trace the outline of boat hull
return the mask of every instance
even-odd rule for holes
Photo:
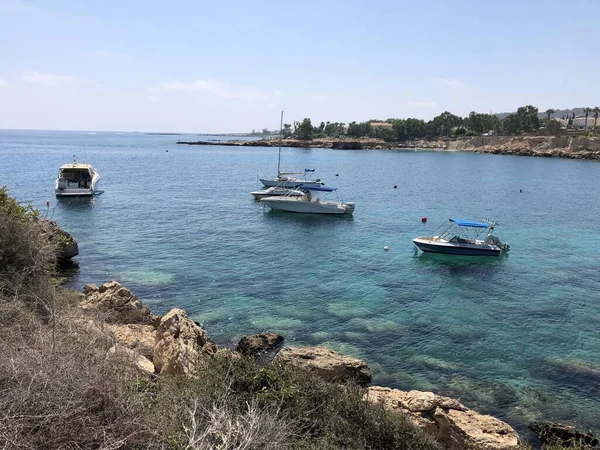
[[[283,197],[285,198],[267,197],[260,200],[272,209],[275,210],[299,213],[320,214],[345,215],[349,215],[353,214],[354,208],[354,203],[323,202],[309,201],[297,198]]]
[[[455,243],[442,240],[437,240],[429,238],[416,238],[412,241],[422,252],[468,256],[499,256],[502,252],[502,250],[499,246],[491,244]]]
[[[99,182],[99,175],[96,175],[92,180],[89,188],[82,188],[74,186],[59,187],[59,182],[57,179],[55,186],[55,194],[57,198],[66,197],[84,197],[93,196],[97,190],[97,186]]]

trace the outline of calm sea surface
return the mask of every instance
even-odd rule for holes
[[[235,344],[241,335],[269,330],[282,333],[290,345],[324,345],[365,360],[374,369],[375,383],[403,389],[430,390],[459,399],[472,408],[501,417],[523,432],[525,424],[537,418],[563,421],[600,431],[600,162],[421,151],[353,151],[282,148],[282,170],[315,168],[318,177],[338,188],[342,199],[357,202],[354,218],[308,216],[270,212],[254,201],[249,192],[258,187],[257,174],[274,175],[277,168],[277,148],[248,148],[176,145],[176,140],[204,139],[197,136],[160,136],[131,133],[12,131],[0,131],[0,185],[7,185],[12,195],[45,211],[49,200],[48,216],[74,235],[80,245],[79,268],[69,283],[74,287],[116,279],[130,288],[159,314],[173,307],[183,307],[219,344]],[[411,238],[432,233],[450,217],[498,220],[497,235],[512,246],[506,258],[486,259],[414,256]],[[105,193],[90,200],[55,200],[53,188],[59,166],[74,156],[97,167]]]

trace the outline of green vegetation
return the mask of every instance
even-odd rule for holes
[[[572,117],[563,114],[563,118],[557,117],[561,112],[554,109],[548,109],[542,114],[533,105],[527,105],[517,109],[513,114],[492,114],[471,112],[468,117],[461,117],[446,111],[428,121],[414,118],[378,120],[374,119],[363,122],[337,123],[323,122],[318,126],[313,126],[310,119],[306,118],[299,122],[284,125],[283,137],[310,140],[314,138],[333,138],[342,137],[365,138],[379,138],[389,142],[394,142],[415,139],[432,139],[465,136],[492,135],[518,135],[535,132],[543,129],[552,134],[557,134],[574,125],[575,111]],[[586,119],[584,133],[587,133],[587,117],[593,112],[595,117],[594,132],[600,111],[598,108],[584,108],[580,111],[585,114]]]

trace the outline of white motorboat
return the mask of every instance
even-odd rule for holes
[[[450,225],[439,235],[418,237],[412,240],[417,248],[425,252],[470,256],[498,256],[507,252],[511,249],[509,244],[500,242],[499,238],[493,234],[496,222],[484,221],[480,222],[460,219],[450,219]],[[478,238],[485,232],[485,236],[482,240]]]
[[[64,197],[91,196],[97,193],[97,187],[100,177],[99,172],[89,164],[78,163],[74,157],[72,163],[65,164],[60,167],[58,177],[55,183],[55,191],[56,197]]]
[[[263,177],[265,176],[259,177],[260,182],[266,187],[296,188],[302,184],[314,187],[325,185],[320,179],[312,180],[307,177],[307,174],[316,171],[313,169],[306,169],[302,172],[281,172],[281,143],[284,111],[281,111],[281,117],[279,141],[277,176],[273,178]]]
[[[274,187],[270,187],[266,189],[254,191],[250,192],[250,193],[256,200],[260,200],[261,198],[273,196],[283,196],[287,195],[292,196],[301,196],[306,195],[304,191],[296,189],[297,190],[282,187],[280,186],[276,186]]]
[[[326,200],[324,197],[328,194],[336,191],[337,189],[333,187],[323,186],[314,186],[300,185],[298,188],[307,192],[302,196],[285,195],[281,196],[264,197],[260,201],[274,210],[302,213],[325,214],[348,215],[352,215],[355,208],[355,202],[347,202]]]

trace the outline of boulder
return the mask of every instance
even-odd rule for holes
[[[105,320],[109,323],[132,324],[143,324],[148,325],[153,323],[156,319],[148,308],[144,306],[138,297],[129,290],[116,281],[110,281],[97,288],[93,285],[87,285],[84,289],[84,298],[80,305],[83,309],[94,309],[106,314]]]
[[[467,408],[456,400],[429,392],[413,391],[408,392],[382,387],[375,386],[369,388],[365,396],[365,400],[375,404],[380,404],[386,409],[405,414],[426,433],[435,439],[447,450],[517,450],[521,448],[518,435],[514,429],[507,424],[493,417],[480,414]]]
[[[343,383],[351,382],[363,386],[369,385],[372,379],[372,372],[366,363],[356,358],[345,356],[335,351],[322,347],[314,347],[296,348],[291,347],[282,349],[277,355],[276,360],[286,363],[290,363],[315,373],[327,381]]]
[[[257,356],[262,353],[269,352],[276,349],[282,345],[284,338],[278,333],[267,332],[242,337],[236,347],[236,351],[248,356]]]
[[[536,434],[543,444],[558,445],[568,448],[574,447],[581,448],[600,448],[600,441],[589,432],[582,431],[568,425],[559,423],[535,421],[527,426]]]
[[[173,309],[160,319],[156,334],[156,343],[153,350],[152,360],[158,373],[173,375],[180,375],[193,376],[197,369],[200,358],[204,355],[214,355],[217,351],[217,346],[200,326],[187,317],[186,313],[180,309]]]
[[[68,260],[78,255],[78,245],[74,238],[67,232],[58,227],[58,226],[55,222],[48,220],[44,220],[46,227],[48,239],[51,242],[56,244],[56,255],[59,262]]]
[[[134,351],[152,361],[154,348],[156,343],[156,331],[152,325],[130,324],[121,325],[121,324],[106,325],[112,332],[116,341],[121,345],[126,347]]]
[[[136,368],[143,372],[150,374],[155,374],[155,368],[152,362],[145,357],[134,351],[128,348],[119,345],[115,345],[108,350],[108,355],[120,354],[128,358],[133,364]]]

